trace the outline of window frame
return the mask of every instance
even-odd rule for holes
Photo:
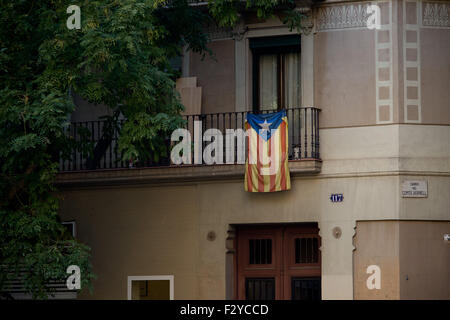
[[[77,231],[76,225],[76,221],[74,220],[70,221],[64,221],[60,224],[65,225],[72,225],[72,235],[74,239],[76,239]]]
[[[127,279],[127,300],[132,300],[132,282],[134,281],[165,280],[169,280],[169,293],[170,297],[169,300],[174,300],[174,275],[155,275],[151,276],[128,276]]]

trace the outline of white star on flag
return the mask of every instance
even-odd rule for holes
[[[258,124],[261,126],[260,133],[261,135],[266,132],[264,131],[269,131],[270,129],[270,125],[273,123],[268,123],[266,119],[265,118],[264,123]]]

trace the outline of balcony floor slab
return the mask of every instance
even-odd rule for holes
[[[166,183],[173,184],[208,181],[215,180],[229,180],[244,179],[245,165],[242,164],[234,165],[223,164],[225,165],[183,165],[160,167],[113,169],[85,171],[81,171],[61,172],[57,174],[56,180],[56,184],[60,189],[107,186],[131,185],[148,184],[162,184]],[[317,174],[321,172],[322,161],[317,159],[289,160],[290,176],[313,174]]]

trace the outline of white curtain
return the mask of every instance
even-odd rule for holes
[[[277,97],[277,88],[278,84],[277,77],[277,54],[268,54],[266,55],[261,55],[259,61],[259,96],[260,110],[275,110],[278,108]]]
[[[284,80],[285,86],[284,85],[285,108],[301,107],[301,90],[300,83],[301,79],[300,66],[300,53],[289,53],[284,56],[285,61],[284,70]]]
[[[268,54],[264,55],[261,55],[259,61],[259,96],[260,110],[278,110],[278,95],[277,90],[278,86],[277,65],[277,54]],[[284,84],[283,92],[284,108],[301,107],[301,76],[300,65],[301,67],[300,53],[288,53],[282,55],[283,65],[282,75]]]

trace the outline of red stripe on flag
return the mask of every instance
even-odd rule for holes
[[[271,175],[270,176],[270,192],[274,192],[276,188],[275,187],[276,177],[276,173]],[[270,161],[272,161],[272,137],[270,140],[269,138],[268,154]],[[275,165],[271,162],[270,163],[271,168],[273,166]],[[275,151],[276,153],[276,150]]]
[[[286,175],[285,164],[287,160],[285,154],[286,156],[286,124],[283,120],[279,127],[281,139],[281,160],[282,158],[281,167],[281,190],[286,190],[287,186],[286,185]]]
[[[259,134],[257,134],[257,169],[258,175],[257,173],[258,179],[258,192],[264,192],[264,178],[261,174],[261,169],[262,165],[260,157],[260,152],[262,151],[262,147],[261,145],[263,141]],[[260,149],[261,147],[261,151]]]
[[[248,146],[247,155],[248,159],[247,164],[247,171],[246,169],[247,177],[247,187],[249,192],[253,192],[252,173],[252,164],[249,163],[250,155],[250,149],[251,151],[250,144],[250,136],[251,134],[250,129],[250,125],[248,122],[246,125],[246,132],[250,133],[247,136],[247,148]]]

